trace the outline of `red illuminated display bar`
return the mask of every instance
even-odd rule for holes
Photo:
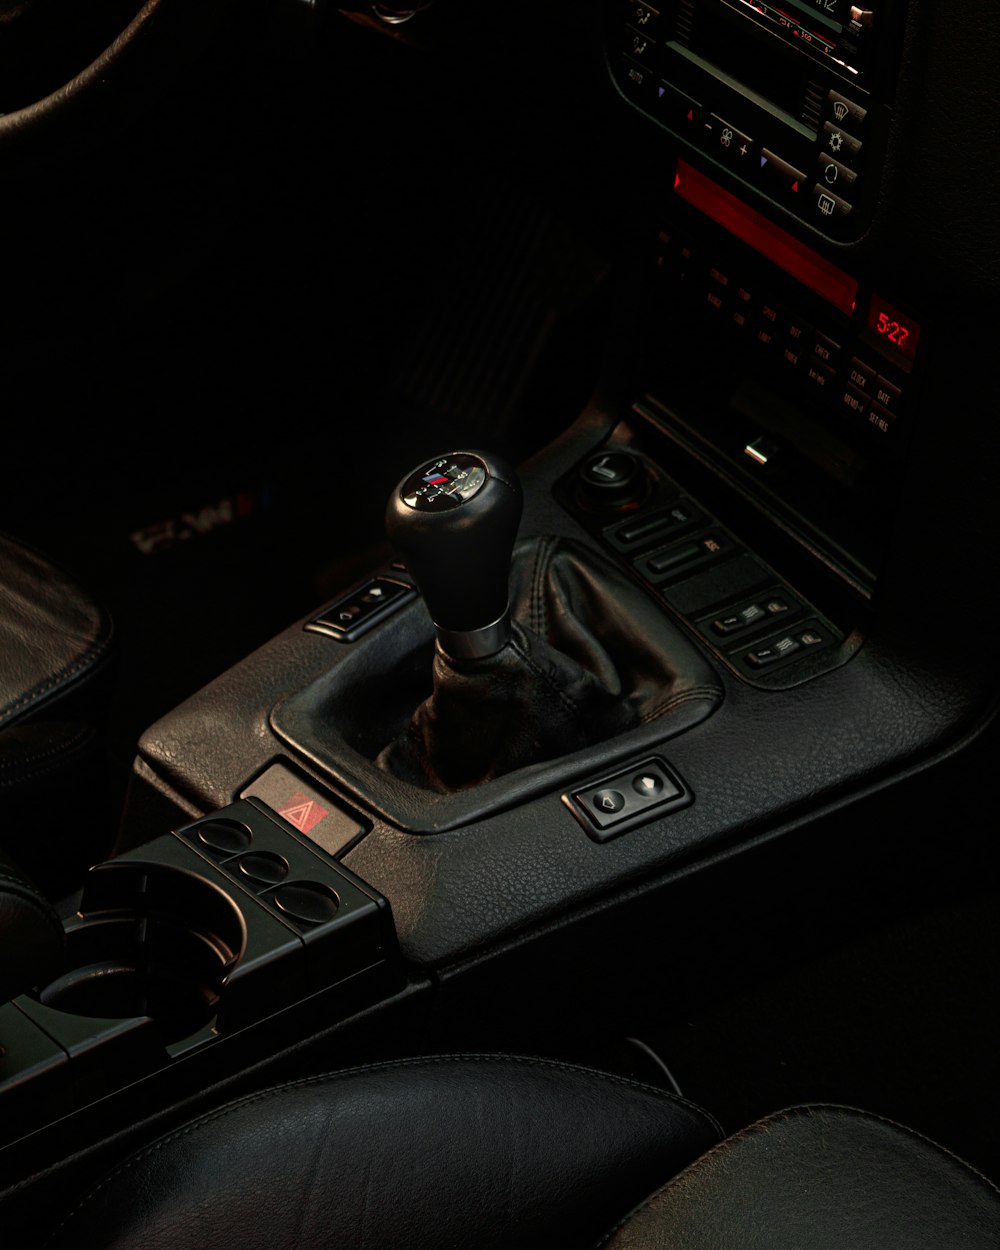
[[[789,274],[849,317],[853,314],[857,296],[857,282],[851,277],[685,162],[679,160],[673,189],[681,198],[710,217],[725,229],[779,266]]]

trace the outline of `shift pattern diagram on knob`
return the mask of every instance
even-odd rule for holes
[[[460,450],[430,458],[402,479],[389,499],[386,514],[387,537],[402,556],[423,597],[437,631],[438,644],[452,656],[479,657],[495,654],[509,639],[508,586],[511,556],[522,514],[522,491],[515,470],[498,456],[477,450]]]
[[[487,480],[486,468],[480,457],[467,453],[458,453],[452,456],[438,458],[431,464],[413,474],[400,489],[402,500],[409,507],[425,511],[438,511],[459,506],[475,496]]]

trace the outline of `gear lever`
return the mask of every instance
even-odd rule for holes
[[[391,495],[386,512],[386,535],[399,551],[422,594],[436,630],[438,647],[451,659],[478,659],[493,656],[505,646],[511,635],[508,583],[512,550],[520,522],[523,503],[521,487],[514,469],[498,456],[476,451],[461,451],[434,458],[402,479]]]

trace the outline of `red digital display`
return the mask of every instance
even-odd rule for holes
[[[680,159],[677,166],[674,188],[676,193],[822,297],[848,316],[853,315],[858,286],[854,279],[697,170]]]
[[[913,361],[920,335],[920,327],[918,323],[875,294],[870,300],[866,322],[867,326],[874,332],[883,346]]]

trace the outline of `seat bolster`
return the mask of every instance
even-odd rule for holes
[[[583,1250],[646,1194],[721,1138],[719,1127],[708,1114],[670,1093],[623,1078],[548,1060],[492,1055],[447,1055],[366,1066],[275,1087],[219,1108],[145,1148],[114,1171],[77,1207],[48,1243],[50,1250],[82,1247],[155,1250],[293,1250],[442,1250],[453,1247]]]
[[[970,1166],[923,1136],[890,1121],[849,1107],[819,1104],[791,1107],[757,1122],[712,1149],[637,1208],[599,1245],[605,1250],[831,1250],[995,1250],[1000,1243],[1000,1190]]]
[[[102,672],[113,651],[113,626],[109,614],[73,578],[40,553],[9,536],[0,533],[0,654],[5,658],[0,670],[0,727],[49,711],[72,695],[75,706],[78,693],[88,688]]]

